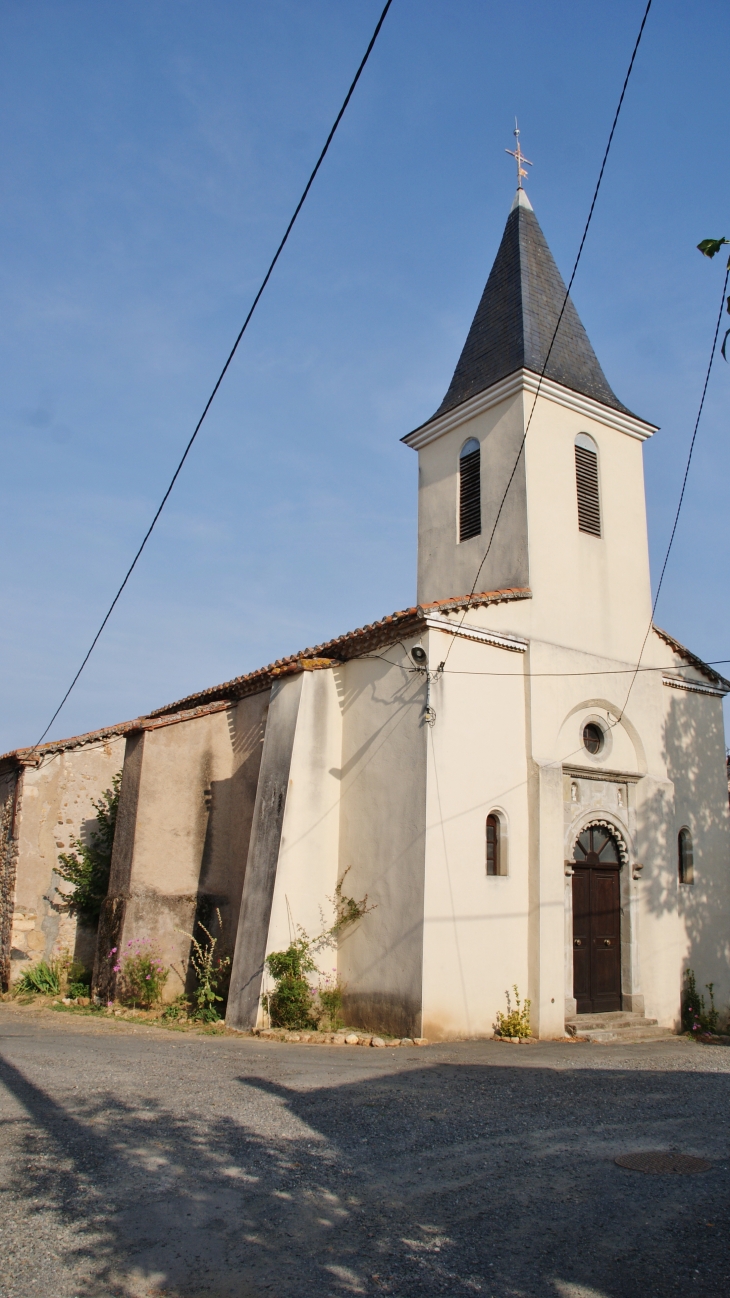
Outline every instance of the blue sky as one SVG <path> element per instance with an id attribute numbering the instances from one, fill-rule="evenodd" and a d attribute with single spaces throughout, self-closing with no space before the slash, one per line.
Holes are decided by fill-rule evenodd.
<path id="1" fill-rule="evenodd" d="M 565 277 L 574 258 L 643 4 L 549 0 L 498 5 L 482 0 L 395 0 L 378 44 L 287 249 L 145 556 L 53 734 L 66 735 L 125 719 L 406 606 L 415 594 L 416 458 L 398 439 L 433 413 L 444 394 L 496 250 L 514 191 L 511 126 L 516 112 L 532 169 L 527 192 Z M 381 9 L 379 0 L 266 1 L 113 0 L 6 0 L 0 19 L 0 419 L 3 526 L 0 751 L 35 741 L 60 700 L 156 507 L 328 131 Z M 725 137 L 730 8 L 712 0 L 702 8 L 655 0 L 574 290 L 575 301 L 610 382 L 626 405 L 662 427 L 645 452 L 651 549 L 655 576 L 668 538 L 721 290 L 723 268 L 694 251 L 699 238 L 730 233 Z M 658 622 L 706 658 L 730 657 L 730 615 L 725 544 L 730 368 L 719 361 L 712 380 L 684 511 L 657 615 Z"/>

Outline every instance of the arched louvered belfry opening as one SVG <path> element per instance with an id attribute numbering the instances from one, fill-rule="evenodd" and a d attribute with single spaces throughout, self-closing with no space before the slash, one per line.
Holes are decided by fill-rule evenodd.
<path id="1" fill-rule="evenodd" d="M 602 534 L 598 468 L 598 449 L 593 439 L 586 434 L 582 433 L 575 438 L 575 464 L 579 530 L 590 535 L 600 538 Z"/>
<path id="2" fill-rule="evenodd" d="M 481 534 L 480 448 L 480 443 L 472 437 L 462 447 L 459 460 L 459 543 Z"/>

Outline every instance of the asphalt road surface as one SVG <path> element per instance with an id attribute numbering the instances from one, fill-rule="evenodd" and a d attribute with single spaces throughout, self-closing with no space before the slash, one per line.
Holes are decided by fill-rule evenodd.
<path id="1" fill-rule="evenodd" d="M 0 1005 L 0 1292 L 4 1298 L 162 1298 L 343 1298 L 347 1295 L 491 1295 L 495 1298 L 662 1298 L 675 1293 L 730 1296 L 730 1165 L 728 1142 L 729 1049 L 678 1040 L 623 1046 L 551 1043 L 517 1047 L 486 1041 L 394 1050 L 300 1045 L 192 1035 Z M 692 1176 L 642 1174 L 616 1166 L 617 1154 L 644 1149 L 683 1151 L 712 1160 L 712 1170 Z"/>

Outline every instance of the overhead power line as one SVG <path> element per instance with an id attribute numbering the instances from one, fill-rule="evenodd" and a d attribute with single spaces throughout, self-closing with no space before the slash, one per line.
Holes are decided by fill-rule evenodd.
<path id="1" fill-rule="evenodd" d="M 590 669 L 581 671 L 541 672 L 503 672 L 487 670 L 467 670 L 440 668 L 433 675 L 456 675 L 490 677 L 500 677 L 525 679 L 529 678 L 600 677 L 611 675 L 630 675 L 637 672 L 658 672 L 696 670 L 719 665 L 730 664 L 730 659 L 682 664 L 666 664 L 662 666 L 637 667 Z M 424 668 L 407 667 L 402 663 L 397 663 L 381 654 L 374 654 L 369 657 L 379 659 L 410 674 L 422 673 Z"/>
<path id="2" fill-rule="evenodd" d="M 632 667 L 617 669 L 593 669 L 584 671 L 542 672 L 531 671 L 519 674 L 521 678 L 549 677 L 550 678 L 607 676 L 612 675 L 628 675 L 634 673 L 638 670 L 642 672 L 657 672 L 701 670 L 705 667 L 729 664 L 730 659 L 725 660 L 712 660 L 701 665 L 692 663 L 682 664 L 671 664 L 662 666 Z M 445 669 L 447 674 L 512 677 L 515 673 L 484 671 L 455 671 L 451 669 Z"/>
<path id="3" fill-rule="evenodd" d="M 490 551 L 506 500 L 521 458 L 537 404 L 546 370 L 566 308 L 591 223 L 608 158 L 634 64 L 652 3 L 648 0 L 628 66 L 603 157 L 588 215 L 563 302 L 539 377 L 529 416 L 513 467 L 500 502 L 486 549 L 476 574 L 470 595 L 475 593 L 481 573 Z M 446 661 L 453 645 L 453 639 L 447 652 Z M 468 612 L 465 608 L 461 625 L 465 619 Z"/>
<path id="4" fill-rule="evenodd" d="M 378 37 L 392 2 L 387 0 L 365 52 L 315 165 L 238 334 L 167 488 L 137 551 L 75 675 L 61 701 L 36 744 L 36 748 L 41 744 L 66 702 L 79 679 L 107 623 L 141 556 L 175 484 L 195 440 L 216 396 L 292 230 L 330 146 Z"/>

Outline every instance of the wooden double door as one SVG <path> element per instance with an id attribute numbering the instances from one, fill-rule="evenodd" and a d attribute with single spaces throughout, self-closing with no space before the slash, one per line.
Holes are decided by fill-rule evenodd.
<path id="1" fill-rule="evenodd" d="M 573 964 L 574 994 L 578 1014 L 609 1012 L 621 1009 L 620 878 L 620 858 L 616 842 L 605 827 L 594 825 L 584 830 L 575 844 L 572 886 L 573 918 Z"/>

